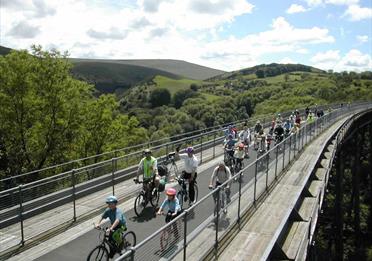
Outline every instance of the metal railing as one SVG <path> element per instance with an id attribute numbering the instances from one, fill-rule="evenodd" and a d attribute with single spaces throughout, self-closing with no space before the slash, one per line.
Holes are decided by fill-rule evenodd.
<path id="1" fill-rule="evenodd" d="M 55 227 L 75 221 L 80 217 L 86 216 L 99 209 L 102 205 L 98 205 L 94 208 L 87 208 L 79 206 L 76 202 L 89 194 L 108 188 L 112 188 L 112 194 L 116 194 L 120 182 L 130 179 L 135 174 L 138 163 L 142 156 L 142 151 L 137 151 L 129 154 L 95 163 L 88 166 L 75 169 L 49 177 L 9 189 L 0 192 L 0 228 L 4 228 L 14 224 L 20 224 L 19 237 L 21 240 L 15 244 L 24 244 L 25 241 L 36 237 L 47 232 L 53 228 L 49 226 L 41 227 L 37 232 L 33 231 L 28 231 L 24 229 L 23 223 L 28 221 L 31 217 L 66 204 L 72 204 L 71 214 L 59 218 L 59 223 Z M 165 155 L 179 145 L 184 146 L 193 145 L 200 161 L 204 162 L 214 158 L 222 154 L 221 143 L 224 138 L 223 129 L 218 129 L 152 147 L 155 156 L 159 157 L 159 163 L 163 160 Z M 120 195 L 121 198 L 127 198 L 134 195 L 140 189 L 134 185 L 125 195 Z M 271 115 L 261 119 L 264 127 L 269 126 L 273 116 Z M 291 112 L 282 113 L 282 117 L 287 117 Z M 248 125 L 253 126 L 255 122 L 249 121 Z"/>
<path id="2" fill-rule="evenodd" d="M 355 104 L 338 109 L 327 114 L 311 123 L 307 123 L 295 134 L 291 135 L 262 155 L 223 184 L 209 193 L 172 221 L 161 228 L 120 257 L 115 261 L 128 260 L 163 260 L 176 258 L 186 260 L 196 253 L 200 260 L 212 251 L 218 257 L 219 243 L 232 227 L 240 224 L 243 215 L 254 209 L 259 199 L 263 197 L 283 172 L 297 157 L 307 144 L 340 118 L 353 113 L 358 110 L 371 107 L 370 102 L 362 104 Z M 229 183 L 232 194 L 231 201 L 227 206 L 228 211 L 225 215 L 218 203 L 216 213 L 214 209 L 214 198 L 220 199 L 221 193 L 221 188 Z"/>

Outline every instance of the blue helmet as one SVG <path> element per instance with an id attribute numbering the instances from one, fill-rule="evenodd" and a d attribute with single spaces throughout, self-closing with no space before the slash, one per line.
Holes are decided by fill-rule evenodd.
<path id="1" fill-rule="evenodd" d="M 113 196 L 108 196 L 106 199 L 106 203 L 109 203 L 107 204 L 111 203 L 115 203 L 116 204 L 118 202 L 117 197 L 112 195 Z"/>

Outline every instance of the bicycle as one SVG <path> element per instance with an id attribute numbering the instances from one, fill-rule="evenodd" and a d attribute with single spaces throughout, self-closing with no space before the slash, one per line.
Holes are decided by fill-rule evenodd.
<path id="1" fill-rule="evenodd" d="M 129 248 L 135 246 L 136 244 L 136 236 L 134 232 L 133 231 L 123 232 L 122 237 L 122 242 L 119 248 L 117 247 L 115 243 L 110 240 L 109 236 L 106 232 L 107 228 L 101 228 L 103 227 L 98 228 L 94 228 L 100 231 L 98 238 L 99 238 L 100 244 L 93 248 L 88 255 L 87 260 L 87 261 L 94 260 L 109 260 L 109 251 L 110 249 L 114 249 L 116 253 L 122 254 L 126 252 Z"/>
<path id="2" fill-rule="evenodd" d="M 180 237 L 179 231 L 180 226 L 180 222 L 178 221 L 170 225 L 169 225 L 161 232 L 160 239 L 160 248 L 163 253 L 166 249 L 167 251 L 168 246 L 172 240 L 174 241 L 172 242 L 177 242 L 177 241 Z M 162 215 L 166 215 L 163 211 L 162 214 Z M 173 235 L 173 239 L 172 238 Z"/>
<path id="3" fill-rule="evenodd" d="M 177 196 L 177 197 L 182 210 L 183 208 L 183 203 L 188 200 L 189 192 L 187 188 L 187 182 L 184 178 L 180 178 L 176 177 L 175 179 L 176 179 L 181 187 L 181 190 L 178 191 Z M 195 181 L 194 184 L 194 188 L 195 194 L 193 204 L 196 203 L 196 202 L 198 198 L 198 190 L 197 181 Z"/>
<path id="4" fill-rule="evenodd" d="M 226 185 L 222 186 L 220 185 L 222 184 L 218 184 L 216 187 L 216 188 L 220 187 L 219 203 L 217 200 L 217 192 L 213 195 L 215 207 L 214 208 L 214 216 L 218 215 L 217 214 L 218 208 L 219 206 L 219 210 L 223 210 L 223 214 L 227 215 L 227 203 L 228 205 L 227 198 L 228 200 L 227 193 L 226 193 L 228 189 L 227 189 Z M 213 187 L 209 187 L 209 189 L 213 190 Z"/>
<path id="5" fill-rule="evenodd" d="M 137 216 L 140 217 L 142 212 L 145 208 L 149 202 L 155 209 L 158 205 L 159 200 L 160 196 L 160 193 L 156 187 L 155 186 L 152 190 L 150 194 L 147 187 L 147 182 L 140 181 L 134 178 L 134 182 L 137 184 L 143 184 L 142 189 L 138 196 L 136 198 L 134 204 L 134 210 Z M 153 185 L 155 180 L 155 175 L 151 181 Z"/>
<path id="6" fill-rule="evenodd" d="M 178 167 L 176 163 L 175 162 L 175 152 L 171 152 L 170 154 L 169 152 L 166 158 L 162 164 L 158 166 L 159 174 L 161 177 L 162 175 L 167 177 L 167 182 L 172 176 L 174 177 L 178 177 Z M 162 172 L 165 172 L 161 174 L 161 169 L 165 170 Z M 167 166 L 170 165 L 169 167 Z"/>

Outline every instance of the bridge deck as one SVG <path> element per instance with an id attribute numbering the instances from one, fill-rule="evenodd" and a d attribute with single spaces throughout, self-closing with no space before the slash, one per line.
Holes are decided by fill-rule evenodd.
<path id="1" fill-rule="evenodd" d="M 293 164 L 268 197 L 227 247 L 224 252 L 220 255 L 219 260 L 266 260 L 268 257 L 284 226 L 286 221 L 295 207 L 296 201 L 303 190 L 309 178 L 320 153 L 319 148 L 323 146 L 326 142 L 347 118 L 343 118 L 334 124 L 311 143 Z M 303 222 L 298 222 L 297 226 L 292 226 L 292 229 L 304 229 Z M 310 194 L 315 189 L 316 191 L 318 183 L 314 183 L 309 189 Z M 291 246 L 287 241 L 286 249 L 288 254 L 292 252 Z M 320 172 L 316 174 L 320 179 L 324 179 L 324 174 Z M 308 212 L 304 209 L 303 212 Z"/>

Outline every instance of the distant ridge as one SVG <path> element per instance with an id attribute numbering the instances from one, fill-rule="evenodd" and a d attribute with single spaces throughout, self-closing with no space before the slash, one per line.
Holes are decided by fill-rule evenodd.
<path id="1" fill-rule="evenodd" d="M 139 83 L 152 80 L 155 76 L 159 75 L 174 79 L 179 79 L 180 76 L 164 71 L 147 67 L 110 62 L 109 61 L 105 62 L 84 61 L 82 60 L 78 62 L 73 60 L 74 65 L 72 69 L 72 73 L 75 78 L 86 81 L 95 85 L 96 89 L 103 93 L 113 93 L 118 89 L 125 90 Z"/>
<path id="2" fill-rule="evenodd" d="M 265 64 L 257 65 L 253 67 L 245 68 L 240 70 L 229 72 L 210 78 L 210 80 L 216 80 L 231 79 L 236 77 L 240 75 L 244 75 L 255 74 L 260 78 L 270 77 L 286 73 L 298 71 L 302 72 L 306 72 L 325 73 L 325 71 L 318 69 L 314 67 L 301 64 L 284 64 L 272 63 L 270 64 Z"/>
<path id="3" fill-rule="evenodd" d="M 74 63 L 80 62 L 101 63 L 123 64 L 130 65 L 146 67 L 155 69 L 167 72 L 172 74 L 181 76 L 185 78 L 199 80 L 204 80 L 227 72 L 215 69 L 180 60 L 164 59 L 149 59 L 127 60 L 93 59 L 85 59 L 73 58 L 70 60 Z"/>
<path id="4" fill-rule="evenodd" d="M 5 55 L 9 54 L 12 49 L 2 46 L 0 46 L 0 55 Z"/>

